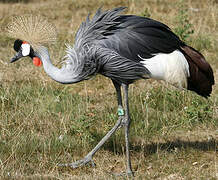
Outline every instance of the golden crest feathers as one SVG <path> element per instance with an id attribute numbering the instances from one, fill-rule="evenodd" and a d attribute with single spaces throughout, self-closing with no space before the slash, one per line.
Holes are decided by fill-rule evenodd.
<path id="1" fill-rule="evenodd" d="M 57 34 L 55 26 L 47 21 L 47 19 L 39 15 L 35 15 L 29 14 L 30 15 L 25 15 L 14 17 L 12 19 L 11 23 L 9 23 L 6 29 L 8 33 L 9 36 L 16 39 L 20 39 L 29 43 L 35 48 L 41 45 L 45 45 L 53 43 L 56 41 Z"/>

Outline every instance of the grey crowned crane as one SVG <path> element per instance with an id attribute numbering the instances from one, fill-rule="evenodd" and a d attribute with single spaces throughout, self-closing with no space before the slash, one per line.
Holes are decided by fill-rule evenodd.
<path id="1" fill-rule="evenodd" d="M 104 11 L 99 9 L 91 20 L 89 16 L 80 26 L 75 36 L 75 42 L 73 46 L 67 45 L 64 63 L 61 68 L 55 67 L 51 62 L 49 53 L 46 47 L 41 45 L 35 48 L 25 38 L 16 40 L 14 44 L 14 48 L 17 53 L 11 60 L 12 63 L 25 56 L 32 58 L 34 63 L 38 65 L 42 64 L 45 71 L 53 80 L 63 84 L 71 84 L 86 80 L 98 73 L 111 79 L 116 90 L 118 105 L 118 119 L 115 125 L 91 151 L 82 159 L 72 163 L 61 165 L 76 168 L 91 162 L 93 165 L 92 157 L 105 142 L 119 127 L 123 126 L 125 131 L 126 152 L 127 162 L 127 174 L 132 175 L 129 146 L 129 133 L 130 121 L 128 99 L 128 88 L 130 84 L 139 79 L 146 79 L 150 78 L 164 80 L 179 88 L 191 90 L 204 97 L 210 96 L 214 82 L 213 70 L 201 53 L 183 42 L 173 33 L 169 27 L 162 23 L 152 19 L 133 15 L 125 15 L 119 14 L 126 8 L 121 7 L 110 10 Z M 121 94 L 121 87 L 123 88 L 124 94 L 124 103 Z"/>

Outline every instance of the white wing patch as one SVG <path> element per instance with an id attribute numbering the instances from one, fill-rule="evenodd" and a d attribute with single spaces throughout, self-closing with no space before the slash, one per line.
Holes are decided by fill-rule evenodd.
<path id="1" fill-rule="evenodd" d="M 23 44 L 21 45 L 22 51 L 22 55 L 24 56 L 28 56 L 30 53 L 30 45 L 28 44 Z"/>
<path id="2" fill-rule="evenodd" d="M 189 70 L 189 66 L 187 61 L 184 56 L 179 50 L 176 50 L 171 53 L 168 54 L 160 53 L 151 58 L 147 59 L 140 57 L 143 61 L 140 62 L 144 64 L 144 65 L 151 73 L 151 78 L 157 79 L 164 80 L 172 84 L 177 87 L 182 88 L 187 88 L 187 79 L 190 75 Z"/>

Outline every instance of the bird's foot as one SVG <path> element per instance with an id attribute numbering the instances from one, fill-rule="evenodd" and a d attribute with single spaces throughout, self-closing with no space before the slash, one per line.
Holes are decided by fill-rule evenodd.
<path id="1" fill-rule="evenodd" d="M 89 163 L 91 163 L 92 167 L 95 167 L 95 165 L 94 161 L 93 161 L 91 156 L 86 156 L 86 157 L 80 160 L 73 162 L 74 163 L 59 164 L 59 166 L 64 167 L 70 167 L 74 169 L 88 164 Z"/>

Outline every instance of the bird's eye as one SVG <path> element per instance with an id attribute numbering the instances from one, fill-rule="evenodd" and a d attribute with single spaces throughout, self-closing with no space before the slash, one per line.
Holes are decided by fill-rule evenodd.
<path id="1" fill-rule="evenodd" d="M 22 44 L 21 46 L 22 50 L 22 55 L 24 56 L 28 56 L 30 53 L 30 44 L 24 43 L 26 44 Z"/>

